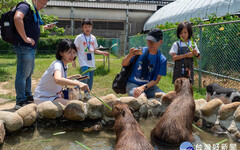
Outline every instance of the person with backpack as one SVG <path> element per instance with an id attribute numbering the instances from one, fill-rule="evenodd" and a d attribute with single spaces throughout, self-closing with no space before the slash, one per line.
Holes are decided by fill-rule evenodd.
<path id="1" fill-rule="evenodd" d="M 129 96 L 139 97 L 142 94 L 146 96 L 147 98 L 151 98 L 155 97 L 155 93 L 158 92 L 164 92 L 157 86 L 156 85 L 160 80 L 162 76 L 166 76 L 167 62 L 167 60 L 165 56 L 160 52 L 159 47 L 162 44 L 163 40 L 163 33 L 160 29 L 154 28 L 148 34 L 146 38 L 148 47 L 144 47 L 142 50 L 140 49 L 131 48 L 128 55 L 122 60 L 122 66 L 129 66 L 134 60 L 137 55 L 140 55 L 137 59 L 135 63 L 133 65 L 132 71 L 130 76 L 128 77 L 126 85 L 126 91 Z"/>
<path id="2" fill-rule="evenodd" d="M 17 5 L 15 14 L 13 19 L 17 31 L 12 44 L 13 46 L 13 50 L 17 56 L 17 69 L 15 82 L 16 98 L 16 104 L 14 108 L 18 109 L 26 105 L 30 102 L 33 102 L 33 98 L 31 90 L 31 75 L 33 74 L 35 63 L 35 49 L 37 48 L 37 44 L 40 36 L 40 29 L 49 29 L 53 28 L 54 24 L 48 24 L 44 26 L 42 25 L 44 24 L 39 13 L 40 10 L 44 8 L 49 0 L 24 0 L 26 1 L 21 3 Z"/>

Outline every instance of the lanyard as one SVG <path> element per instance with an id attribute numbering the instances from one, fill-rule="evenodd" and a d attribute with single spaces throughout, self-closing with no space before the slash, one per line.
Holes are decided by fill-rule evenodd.
<path id="1" fill-rule="evenodd" d="M 181 44 L 181 39 L 180 41 L 180 48 L 181 54 L 183 54 Z M 189 46 L 189 42 L 188 40 L 188 44 Z"/>
<path id="2" fill-rule="evenodd" d="M 91 39 L 91 33 L 90 36 L 89 43 L 88 45 L 87 36 L 86 38 L 85 34 L 82 35 L 84 35 L 87 46 L 88 50 L 90 49 Z"/>
<path id="3" fill-rule="evenodd" d="M 181 54 L 180 52 L 181 56 L 183 53 L 181 43 L 181 39 L 180 41 L 180 50 Z M 182 62 L 183 64 L 184 59 L 183 57 Z M 188 44 L 189 46 L 189 42 L 188 40 Z"/>
<path id="4" fill-rule="evenodd" d="M 64 69 L 64 75 L 66 79 L 67 77 L 67 72 L 66 72 L 67 70 L 68 69 L 64 67 L 64 64 L 62 60 L 61 61 L 62 65 Z"/>

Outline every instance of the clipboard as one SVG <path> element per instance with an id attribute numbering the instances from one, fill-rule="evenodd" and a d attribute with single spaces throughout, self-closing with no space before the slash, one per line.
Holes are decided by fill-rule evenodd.
<path id="1" fill-rule="evenodd" d="M 81 81 L 79 80 L 89 79 L 89 76 L 87 75 L 86 75 L 79 77 L 75 78 L 75 79 Z"/>

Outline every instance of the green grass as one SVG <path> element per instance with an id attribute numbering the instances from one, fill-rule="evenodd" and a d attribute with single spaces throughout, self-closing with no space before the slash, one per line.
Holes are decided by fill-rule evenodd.
<path id="1" fill-rule="evenodd" d="M 114 92 L 112 89 L 112 82 L 114 79 L 117 73 L 119 73 L 121 69 L 121 64 L 122 58 L 117 58 L 113 55 L 110 56 L 110 71 L 108 71 L 107 66 L 107 62 L 105 62 L 105 66 L 103 66 L 103 60 L 102 62 L 103 56 L 101 55 L 95 55 L 96 63 L 96 68 L 97 68 L 94 73 L 94 82 L 92 92 L 96 94 L 98 96 L 103 96 Z M 9 83 L 4 86 L 5 89 L 10 90 L 14 93 L 15 93 L 14 85 L 16 70 L 16 55 L 12 54 L 7 54 L 9 55 L 1 55 L 0 58 L 0 82 L 7 82 Z M 32 80 L 39 81 L 39 80 L 45 71 L 55 59 L 55 55 L 51 54 L 46 54 L 48 55 L 36 55 L 34 73 L 32 77 Z M 158 85 L 162 90 L 166 92 L 173 91 L 174 87 L 172 83 L 172 73 L 167 73 L 167 76 L 163 76 Z M 200 89 L 196 87 L 194 87 L 194 98 L 196 99 L 205 98 L 205 95 L 206 91 L 204 87 L 204 89 Z M 73 68 L 71 64 L 68 65 L 68 76 L 80 73 L 78 61 L 77 64 L 77 68 Z M 5 95 L 0 95 L 0 97 L 13 99 L 15 96 L 12 94 L 9 94 Z M 118 97 L 122 96 L 126 96 L 126 94 L 117 94 Z M 34 91 L 34 89 L 31 90 Z"/>

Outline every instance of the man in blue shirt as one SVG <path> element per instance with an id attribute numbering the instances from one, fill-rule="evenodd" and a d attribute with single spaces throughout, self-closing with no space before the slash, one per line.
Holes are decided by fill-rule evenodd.
<path id="1" fill-rule="evenodd" d="M 31 76 L 33 72 L 35 64 L 35 51 L 40 35 L 40 28 L 49 29 L 53 28 L 54 24 L 50 24 L 43 26 L 43 21 L 42 21 L 38 11 L 45 7 L 49 0 L 27 0 L 23 3 L 19 4 L 17 8 L 16 7 L 16 12 L 14 16 L 14 21 L 17 32 L 14 38 L 13 46 L 13 50 L 17 56 L 17 70 L 15 82 L 16 98 L 16 104 L 14 108 L 17 109 L 21 108 L 23 106 L 27 105 L 30 100 L 33 101 L 33 98 L 31 90 Z"/>
<path id="2" fill-rule="evenodd" d="M 133 67 L 131 75 L 128 79 L 127 81 L 126 90 L 129 96 L 139 97 L 143 93 L 147 98 L 151 98 L 155 97 L 155 93 L 158 92 L 163 92 L 156 84 L 160 81 L 161 77 L 162 76 L 166 76 L 167 60 L 164 55 L 163 56 L 158 47 L 162 44 L 163 32 L 159 29 L 156 28 L 151 30 L 148 34 L 146 38 L 148 47 L 144 47 L 141 54 L 140 55 L 137 60 Z M 134 48 L 131 48 L 128 55 L 124 58 L 122 62 L 122 66 L 128 66 L 133 60 L 136 56 L 137 55 L 139 55 L 138 50 Z"/>

